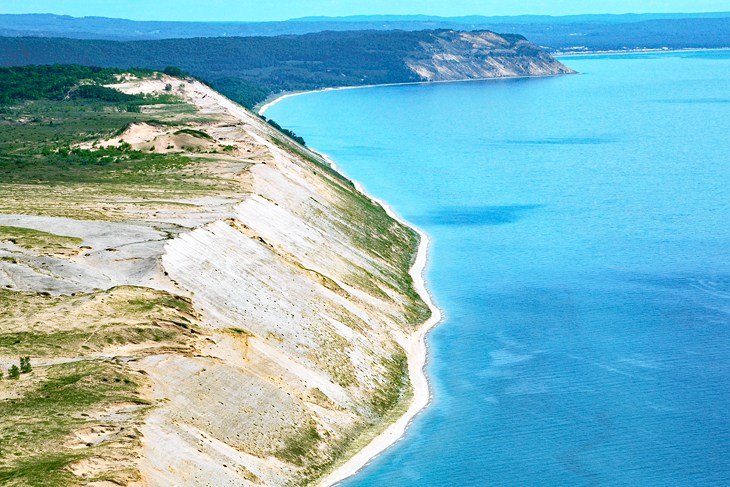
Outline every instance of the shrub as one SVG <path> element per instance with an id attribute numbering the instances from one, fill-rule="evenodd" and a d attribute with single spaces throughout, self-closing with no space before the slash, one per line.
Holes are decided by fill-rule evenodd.
<path id="1" fill-rule="evenodd" d="M 17 365 L 13 365 L 9 368 L 8 373 L 8 377 L 11 379 L 18 379 L 20 376 L 20 370 Z"/>
<path id="2" fill-rule="evenodd" d="M 168 66 L 163 70 L 164 74 L 166 74 L 170 76 L 178 77 L 182 77 L 186 76 L 186 73 L 181 69 L 177 67 L 173 66 Z"/>
<path id="3" fill-rule="evenodd" d="M 27 356 L 25 357 L 21 357 L 20 360 L 20 373 L 28 373 L 32 371 L 32 367 L 30 362 L 30 358 L 31 357 Z"/>
<path id="4" fill-rule="evenodd" d="M 267 119 L 265 116 L 260 117 L 270 125 L 280 132 L 284 134 L 296 142 L 303 146 L 306 146 L 306 142 L 303 138 L 292 131 L 281 126 L 278 123 L 271 119 Z"/>

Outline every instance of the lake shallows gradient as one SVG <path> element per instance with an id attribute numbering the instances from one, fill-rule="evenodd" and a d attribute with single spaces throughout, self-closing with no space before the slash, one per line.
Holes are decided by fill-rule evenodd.
<path id="1" fill-rule="evenodd" d="M 429 376 L 435 397 L 431 406 L 417 417 L 405 438 L 344 484 L 348 487 L 393 486 L 437 486 L 730 485 L 730 74 L 730 51 L 564 58 L 580 75 L 551 78 L 383 87 L 307 94 L 283 100 L 265 114 L 304 137 L 309 145 L 331 156 L 345 172 L 433 237 L 427 281 L 446 320 L 429 335 Z"/>

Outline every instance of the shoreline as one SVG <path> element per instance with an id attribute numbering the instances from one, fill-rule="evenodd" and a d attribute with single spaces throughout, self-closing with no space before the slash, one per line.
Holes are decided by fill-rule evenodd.
<path id="1" fill-rule="evenodd" d="M 730 50 L 730 47 L 719 47 L 717 48 L 676 48 L 672 49 L 656 48 L 633 49 L 621 50 L 606 50 L 572 51 L 561 51 L 551 52 L 551 55 L 556 58 L 567 57 L 591 56 L 610 55 L 619 55 L 623 54 L 627 55 L 636 54 L 647 54 L 670 53 L 693 52 L 723 51 Z"/>
<path id="2" fill-rule="evenodd" d="M 389 424 L 366 445 L 329 473 L 316 482 L 317 487 L 332 487 L 355 475 L 381 454 L 403 439 L 414 418 L 430 404 L 432 398 L 430 385 L 425 369 L 428 357 L 428 347 L 425 338 L 431 330 L 443 320 L 443 311 L 436 306 L 426 284 L 425 274 L 429 259 L 430 236 L 421 229 L 405 220 L 385 201 L 370 194 L 359 181 L 349 177 L 328 155 L 308 146 L 307 149 L 319 155 L 336 171 L 354 183 L 355 189 L 380 205 L 390 217 L 415 231 L 419 237 L 419 243 L 414 261 L 409 271 L 418 294 L 432 312 L 431 317 L 422 324 L 411 335 L 394 334 L 396 339 L 405 351 L 408 361 L 408 370 L 413 392 L 413 396 L 407 409 L 397 420 Z M 562 74 L 522 76 L 436 81 L 427 81 L 335 87 L 286 93 L 282 93 L 253 111 L 262 116 L 269 109 L 285 99 L 305 94 L 366 88 L 441 83 L 452 83 L 550 77 L 561 76 Z"/>
<path id="3" fill-rule="evenodd" d="M 561 74 L 520 76 L 513 76 L 433 81 L 418 81 L 408 82 L 355 85 L 286 92 L 273 95 L 253 107 L 252 111 L 262 116 L 272 107 L 285 99 L 306 94 L 345 90 L 395 86 L 420 85 L 440 83 L 455 83 L 488 81 L 556 77 L 571 74 L 580 74 L 579 72 Z M 576 51 L 554 52 L 550 54 L 557 59 L 563 57 L 567 58 L 583 56 L 617 55 L 670 53 L 677 52 L 697 52 L 730 50 L 729 46 L 719 48 L 685 48 L 669 49 L 655 48 L 624 50 L 590 51 Z"/>
<path id="4" fill-rule="evenodd" d="M 431 330 L 443 320 L 443 311 L 436 306 L 426 284 L 425 274 L 429 260 L 430 237 L 421 229 L 405 220 L 386 202 L 368 192 L 360 182 L 348 176 L 331 157 L 308 146 L 307 149 L 319 155 L 336 171 L 351 181 L 357 190 L 381 206 L 390 217 L 415 231 L 419 237 L 419 243 L 414 261 L 409 271 L 416 291 L 431 311 L 431 317 L 422 324 L 411 335 L 394 334 L 396 339 L 405 351 L 408 361 L 408 370 L 413 392 L 413 396 L 405 413 L 389 424 L 364 447 L 314 484 L 318 487 L 332 487 L 355 475 L 384 452 L 403 439 L 414 418 L 430 404 L 432 398 L 430 385 L 425 369 L 428 357 L 428 347 L 425 338 Z M 366 88 L 441 83 L 453 83 L 515 79 L 555 77 L 563 74 L 523 76 L 437 81 L 433 82 L 428 81 L 336 87 L 283 93 L 253 110 L 262 117 L 267 110 L 285 99 L 305 94 Z"/>
<path id="5" fill-rule="evenodd" d="M 426 283 L 425 273 L 429 262 L 430 237 L 424 231 L 408 222 L 394 211 L 392 207 L 384 201 L 368 193 L 361 183 L 347 176 L 335 162 L 325 154 L 311 150 L 324 158 L 333 169 L 352 181 L 357 190 L 381 206 L 390 217 L 415 231 L 419 236 L 419 243 L 414 261 L 409 271 L 413 281 L 415 289 L 432 313 L 428 320 L 421 324 L 418 329 L 409 335 L 398 333 L 395 337 L 404 350 L 408 359 L 408 370 L 413 392 L 413 396 L 406 412 L 377 435 L 366 445 L 334 470 L 318 481 L 316 485 L 320 487 L 331 487 L 356 474 L 376 458 L 403 438 L 415 417 L 431 403 L 431 389 L 425 369 L 428 357 L 428 347 L 425 339 L 429 332 L 443 320 L 443 312 L 434 302 Z"/>
<path id="6" fill-rule="evenodd" d="M 307 90 L 287 92 L 280 93 L 264 100 L 260 106 L 257 105 L 251 110 L 260 115 L 263 116 L 267 110 L 285 99 L 306 94 L 370 88 L 398 86 L 441 84 L 448 83 L 461 83 L 487 81 L 512 80 L 520 79 L 547 78 L 555 77 L 574 74 L 579 74 L 576 72 L 571 73 L 567 73 L 540 75 L 508 76 L 498 77 L 461 79 L 451 80 L 427 81 L 420 81 L 389 83 L 344 86 L 338 87 L 330 87 L 311 90 Z M 374 200 L 378 200 L 365 192 L 367 196 Z M 332 163 L 331 159 L 320 153 L 325 158 Z M 406 225 L 412 228 L 412 225 Z"/>

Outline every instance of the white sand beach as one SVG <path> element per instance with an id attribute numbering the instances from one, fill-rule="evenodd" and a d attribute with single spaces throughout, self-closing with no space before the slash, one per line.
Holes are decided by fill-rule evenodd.
<path id="1" fill-rule="evenodd" d="M 427 234 L 420 229 L 410 224 L 394 211 L 390 205 L 368 193 L 360 183 L 353 180 L 357 190 L 371 198 L 383 207 L 389 216 L 412 228 L 419 234 L 420 240 L 416 257 L 410 271 L 416 289 L 431 311 L 431 317 L 419 327 L 417 331 L 408 336 L 402 335 L 396 338 L 407 354 L 409 375 L 413 391 L 411 403 L 406 412 L 395 422 L 391 424 L 362 449 L 321 480 L 318 485 L 322 487 L 332 486 L 354 475 L 376 457 L 400 440 L 417 414 L 427 407 L 431 399 L 430 387 L 425 371 L 428 354 L 428 349 L 425 339 L 429 331 L 442 321 L 443 315 L 441 309 L 436 306 L 430 293 L 427 288 L 424 275 L 428 264 L 428 256 L 430 240 Z M 341 174 L 345 174 L 332 159 L 323 154 L 324 158 Z"/>

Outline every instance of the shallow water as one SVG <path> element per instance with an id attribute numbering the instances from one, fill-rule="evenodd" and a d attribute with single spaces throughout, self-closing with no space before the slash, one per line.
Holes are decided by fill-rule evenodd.
<path id="1" fill-rule="evenodd" d="M 583 74 L 554 78 L 385 87 L 308 94 L 283 100 L 266 114 L 304 137 L 310 145 L 332 156 L 345 172 L 433 237 L 428 283 L 447 318 L 429 337 L 430 357 L 428 372 L 434 391 L 434 403 L 417 418 L 404 439 L 351 480 L 346 486 L 619 485 L 730 485 L 730 137 L 730 51 L 565 58 L 564 62 Z"/>

